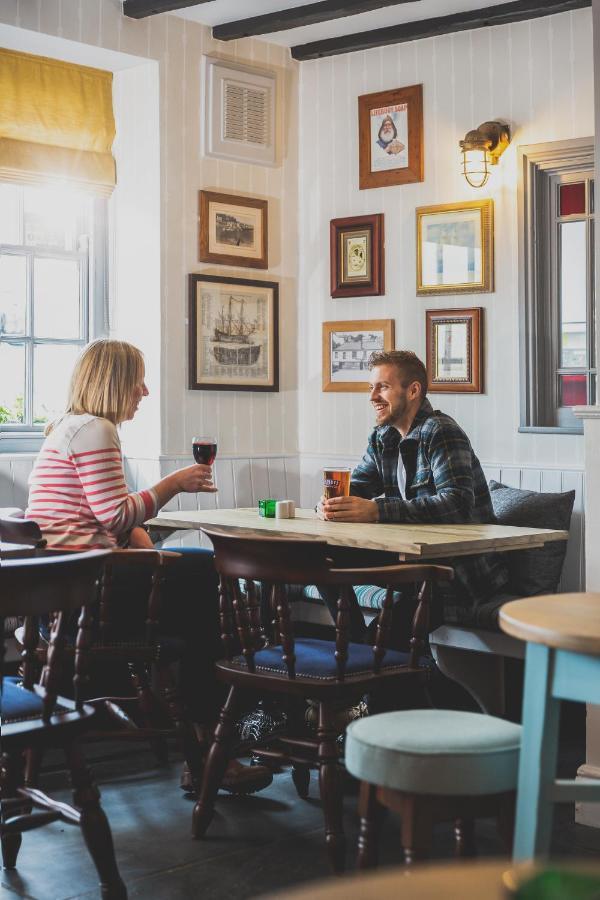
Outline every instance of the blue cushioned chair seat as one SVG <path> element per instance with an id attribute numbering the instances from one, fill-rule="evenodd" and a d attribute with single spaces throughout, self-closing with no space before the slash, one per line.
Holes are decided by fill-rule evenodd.
<path id="1" fill-rule="evenodd" d="M 358 603 L 360 607 L 378 610 L 382 607 L 386 592 L 385 588 L 373 585 L 358 585 L 353 588 L 357 598 Z M 323 603 L 316 585 L 308 585 L 302 592 L 302 598 L 309 601 Z M 393 600 L 394 604 L 402 598 L 400 592 L 394 592 Z"/>
<path id="2" fill-rule="evenodd" d="M 44 704 L 38 695 L 22 687 L 20 677 L 5 677 L 3 681 L 3 687 L 0 706 L 0 715 L 3 722 L 32 719 L 41 717 Z"/>
<path id="3" fill-rule="evenodd" d="M 333 679 L 337 677 L 337 667 L 335 659 L 335 642 L 316 639 L 296 639 L 295 644 L 296 665 L 295 670 L 297 676 L 320 679 Z M 373 649 L 370 645 L 350 643 L 348 649 L 348 658 L 346 668 L 346 675 L 370 674 L 373 666 Z M 282 659 L 282 648 L 278 646 L 264 649 L 255 654 L 255 664 L 257 670 L 286 674 L 287 669 Z M 403 652 L 388 650 L 385 655 L 382 668 L 388 670 L 407 666 L 409 655 Z M 424 657 L 418 661 L 421 666 L 433 667 L 433 661 Z M 238 664 L 245 665 L 244 657 L 240 656 L 233 661 Z"/>
<path id="4" fill-rule="evenodd" d="M 521 735 L 521 726 L 488 715 L 448 710 L 428 709 L 384 713 L 352 722 L 347 731 L 345 751 L 345 762 L 347 770 L 358 779 L 380 786 L 416 794 L 445 795 L 480 795 L 504 792 L 516 789 Z"/>

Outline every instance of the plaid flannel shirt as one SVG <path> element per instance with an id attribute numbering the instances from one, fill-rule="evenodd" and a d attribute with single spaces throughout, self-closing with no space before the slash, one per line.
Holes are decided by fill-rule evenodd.
<path id="1" fill-rule="evenodd" d="M 425 399 L 413 421 L 410 431 L 403 440 L 397 429 L 391 426 L 376 427 L 370 436 L 367 451 L 351 475 L 351 494 L 368 499 L 375 499 L 378 504 L 380 523 L 493 523 L 495 519 L 488 486 L 480 464 L 465 433 L 452 418 L 439 411 L 434 411 L 429 401 Z M 472 557 L 459 557 L 452 562 L 455 573 L 453 592 L 457 606 L 454 610 L 452 602 L 444 602 L 445 618 L 461 621 L 472 619 L 474 608 L 507 586 L 508 578 L 507 569 L 496 554 L 483 554 Z M 397 478 L 398 455 L 401 454 L 406 474 L 406 499 L 401 498 Z"/>

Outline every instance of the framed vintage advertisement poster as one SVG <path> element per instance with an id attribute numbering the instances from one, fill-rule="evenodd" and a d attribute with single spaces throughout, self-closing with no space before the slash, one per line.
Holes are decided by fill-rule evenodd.
<path id="1" fill-rule="evenodd" d="M 363 296 L 376 296 L 385 294 L 384 273 L 384 214 L 374 214 L 330 220 L 330 278 L 331 296 L 335 298 Z"/>
<path id="2" fill-rule="evenodd" d="M 359 126 L 359 188 L 363 189 L 419 182 L 424 180 L 423 149 L 423 118 L 422 85 L 413 85 L 407 87 L 360 96 L 358 100 Z"/>
<path id="3" fill-rule="evenodd" d="M 191 273 L 189 277 L 189 389 L 223 390 L 278 391 L 278 283 Z"/>
<path id="4" fill-rule="evenodd" d="M 483 342 L 482 338 L 483 308 L 470 308 L 466 309 L 426 310 L 426 366 L 429 376 L 429 392 L 460 393 L 464 392 L 481 393 L 483 389 Z"/>
<path id="5" fill-rule="evenodd" d="M 371 353 L 380 350 L 394 350 L 394 320 L 390 319 L 377 320 L 336 321 L 323 323 L 323 392 L 365 392 L 369 386 L 369 372 L 368 363 Z"/>
<path id="6" fill-rule="evenodd" d="M 493 291 L 493 199 L 481 200 L 416 208 L 417 242 L 417 295 L 426 295 L 487 292 Z"/>
<path id="7" fill-rule="evenodd" d="M 199 261 L 265 269 L 268 267 L 268 201 L 202 190 L 199 193 Z"/>

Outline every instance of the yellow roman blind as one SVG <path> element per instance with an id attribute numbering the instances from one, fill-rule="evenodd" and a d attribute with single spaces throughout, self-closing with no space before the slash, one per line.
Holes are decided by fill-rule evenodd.
<path id="1" fill-rule="evenodd" d="M 116 169 L 112 151 L 115 129 L 112 105 L 112 72 L 105 71 L 43 57 L 8 50 L 0 49 L 0 179 L 33 184 L 55 184 L 68 181 L 72 186 L 91 191 L 102 196 L 110 196 L 116 183 Z"/>

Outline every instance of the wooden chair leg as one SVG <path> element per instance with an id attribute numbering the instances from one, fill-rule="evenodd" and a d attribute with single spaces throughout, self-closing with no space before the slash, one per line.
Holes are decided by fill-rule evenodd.
<path id="1" fill-rule="evenodd" d="M 33 788 L 38 787 L 39 773 L 43 759 L 43 749 L 39 747 L 35 748 L 30 748 L 26 751 L 25 758 L 25 768 L 24 783 L 26 787 Z"/>
<path id="2" fill-rule="evenodd" d="M 204 768 L 201 788 L 198 800 L 194 808 L 192 820 L 192 836 L 196 839 L 203 837 L 213 817 L 216 797 L 229 760 L 235 734 L 235 719 L 238 707 L 238 699 L 236 689 L 231 687 L 226 701 L 221 710 L 211 746 Z"/>
<path id="3" fill-rule="evenodd" d="M 379 830 L 383 811 L 377 800 L 377 786 L 363 781 L 360 786 L 358 809 L 360 818 L 360 825 L 358 843 L 357 868 L 362 870 L 376 867 L 378 862 L 378 850 Z"/>
<path id="4" fill-rule="evenodd" d="M 158 665 L 157 673 L 161 694 L 166 702 L 173 725 L 175 729 L 187 764 L 190 772 L 194 791 L 198 790 L 201 782 L 203 769 L 203 749 L 182 700 L 171 669 L 171 665 Z"/>
<path id="5" fill-rule="evenodd" d="M 471 858 L 476 856 L 475 831 L 475 821 L 471 818 L 457 818 L 454 823 L 455 847 L 456 856 L 460 858 Z"/>
<path id="6" fill-rule="evenodd" d="M 129 663 L 128 666 L 130 678 L 137 695 L 139 708 L 144 726 L 148 728 L 158 727 L 156 703 L 151 688 L 147 670 L 143 663 Z M 168 746 L 166 740 L 160 737 L 150 738 L 150 745 L 157 759 L 158 765 L 166 765 L 168 761 Z"/>
<path id="7" fill-rule="evenodd" d="M 326 847 L 331 864 L 335 873 L 342 873 L 345 867 L 345 838 L 343 830 L 343 774 L 338 758 L 335 721 L 335 712 L 324 703 L 319 703 L 318 741 L 319 785 L 324 814 Z"/>
<path id="8" fill-rule="evenodd" d="M 309 794 L 310 776 L 310 766 L 297 763 L 293 763 L 292 774 L 292 779 L 298 795 L 302 799 L 308 799 Z"/>
<path id="9" fill-rule="evenodd" d="M 516 794 L 514 791 L 501 795 L 499 802 L 499 808 L 497 818 L 497 829 L 506 849 L 510 854 L 514 842 L 516 799 Z"/>
<path id="10" fill-rule="evenodd" d="M 0 766 L 0 795 L 3 801 L 17 797 L 17 790 L 21 782 L 21 760 L 16 754 L 3 754 Z M 20 833 L 2 834 L 1 845 L 3 867 L 8 870 L 15 869 L 22 838 Z M 0 801 L 1 815 L 1 821 L 4 822 L 14 811 L 7 814 L 4 808 L 4 804 Z M 28 802 L 24 801 L 23 806 L 27 806 Z"/>
<path id="11" fill-rule="evenodd" d="M 433 824 L 431 813 L 427 799 L 416 795 L 405 796 L 402 806 L 401 839 L 403 847 L 405 865 L 409 866 L 418 860 L 428 859 L 430 854 Z"/>
<path id="12" fill-rule="evenodd" d="M 100 794 L 86 765 L 79 747 L 73 744 L 65 748 L 65 753 L 69 767 L 73 789 L 73 803 L 80 812 L 80 826 L 84 839 L 99 875 L 103 900 L 127 900 L 127 891 L 118 871 L 109 823 L 100 803 Z"/>

